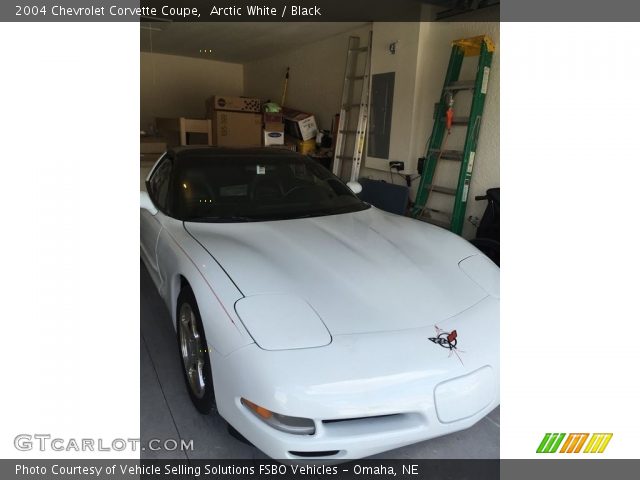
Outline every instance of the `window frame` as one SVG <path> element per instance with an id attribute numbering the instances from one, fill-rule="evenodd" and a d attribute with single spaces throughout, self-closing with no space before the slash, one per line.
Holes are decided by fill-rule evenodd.
<path id="1" fill-rule="evenodd" d="M 191 222 L 198 221 L 187 216 L 181 207 L 181 203 L 179 199 L 180 184 L 184 170 L 189 168 L 190 159 L 174 163 L 172 173 L 172 185 L 170 185 L 173 196 L 173 200 L 171 214 L 167 213 L 173 218 L 185 222 Z M 319 169 L 319 172 L 314 176 L 319 177 L 322 171 L 326 176 L 325 181 L 335 181 L 342 185 L 350 195 L 356 199 L 362 204 L 363 208 L 355 211 L 365 210 L 371 207 L 371 205 L 363 201 L 338 177 L 325 167 L 307 156 L 296 154 L 297 160 L 303 164 Z M 230 156 L 245 156 L 256 157 L 256 155 L 251 153 L 237 153 Z M 271 155 L 266 155 L 265 160 L 270 159 Z M 263 220 L 256 220 L 257 222 L 270 220 L 268 218 Z M 281 160 L 277 159 L 273 163 L 276 164 Z M 308 218 L 305 216 L 300 218 Z M 266 163 L 272 163 L 267 161 Z M 292 219 L 298 218 L 294 217 Z"/>
<path id="2" fill-rule="evenodd" d="M 160 158 L 149 175 L 145 183 L 149 196 L 152 202 L 157 209 L 167 216 L 171 216 L 173 199 L 173 189 L 175 170 L 175 166 L 173 157 L 167 153 Z M 153 179 L 158 173 L 161 167 L 167 162 L 170 164 L 170 168 L 167 192 L 166 194 L 165 205 L 160 205 L 161 201 L 157 198 L 157 194 L 151 186 Z"/>

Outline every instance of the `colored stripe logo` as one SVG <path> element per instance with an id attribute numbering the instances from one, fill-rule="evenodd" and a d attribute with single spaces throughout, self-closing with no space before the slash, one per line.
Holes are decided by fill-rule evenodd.
<path id="1" fill-rule="evenodd" d="M 538 447 L 535 453 L 603 453 L 612 437 L 613 433 L 571 433 L 567 435 L 566 433 L 546 433 Z"/>

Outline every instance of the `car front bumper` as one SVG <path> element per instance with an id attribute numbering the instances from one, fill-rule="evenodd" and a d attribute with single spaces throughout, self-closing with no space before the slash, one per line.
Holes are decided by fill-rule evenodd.
<path id="1" fill-rule="evenodd" d="M 280 351 L 264 351 L 254 344 L 246 346 L 225 357 L 211 353 L 218 411 L 237 431 L 270 457 L 279 459 L 324 458 L 340 460 L 360 458 L 469 428 L 499 404 L 499 300 L 489 296 L 474 307 L 437 325 L 443 331 L 457 330 L 458 336 L 457 349 L 451 350 L 428 339 L 438 337 L 435 327 L 389 332 L 337 336 L 326 347 Z M 297 435 L 279 431 L 266 424 L 241 403 L 241 397 L 280 414 L 313 419 L 315 426 L 314 435 Z"/>

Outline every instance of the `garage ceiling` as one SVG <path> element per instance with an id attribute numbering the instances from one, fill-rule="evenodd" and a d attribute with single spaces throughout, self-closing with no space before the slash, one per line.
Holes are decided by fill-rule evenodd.
<path id="1" fill-rule="evenodd" d="M 260 23 L 223 23 L 153 22 L 155 23 L 141 23 L 140 34 L 141 51 L 178 55 L 238 63 L 243 63 L 293 50 L 302 45 L 311 43 L 367 24 L 363 23 L 309 23 L 305 22 L 291 23 L 264 22 Z"/>

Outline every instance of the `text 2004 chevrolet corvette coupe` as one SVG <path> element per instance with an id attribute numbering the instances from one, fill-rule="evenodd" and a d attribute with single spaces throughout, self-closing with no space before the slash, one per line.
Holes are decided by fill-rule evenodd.
<path id="1" fill-rule="evenodd" d="M 253 444 L 273 458 L 359 458 L 470 427 L 499 404 L 499 269 L 467 241 L 438 227 L 376 209 L 357 198 L 358 183 L 347 185 L 310 159 L 281 149 L 224 149 L 187 147 L 166 152 L 158 161 L 147 178 L 147 192 L 141 192 L 141 257 L 173 317 L 188 391 L 198 411 L 208 414 L 215 405 L 220 415 Z"/>

